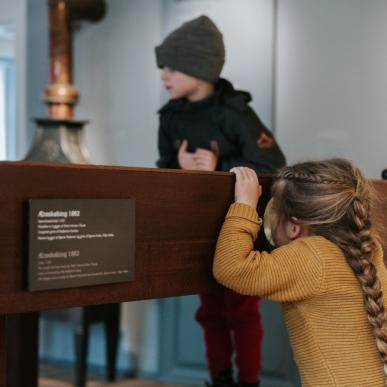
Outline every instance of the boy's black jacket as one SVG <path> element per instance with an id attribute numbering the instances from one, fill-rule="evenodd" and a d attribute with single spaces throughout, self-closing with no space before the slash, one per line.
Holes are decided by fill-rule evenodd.
<path id="1" fill-rule="evenodd" d="M 187 139 L 189 146 L 188 151 L 193 152 L 198 148 L 204 148 L 214 151 L 218 156 L 217 171 L 226 171 L 235 166 L 249 166 L 259 173 L 272 172 L 285 165 L 285 157 L 270 132 L 263 124 L 248 104 L 251 100 L 250 93 L 235 90 L 230 82 L 221 78 L 216 84 L 214 94 L 203 100 L 193 103 L 183 99 L 171 100 L 159 110 L 160 118 L 159 136 L 158 143 L 160 156 L 156 166 L 163 168 L 180 168 L 177 159 L 177 153 L 182 140 Z"/>

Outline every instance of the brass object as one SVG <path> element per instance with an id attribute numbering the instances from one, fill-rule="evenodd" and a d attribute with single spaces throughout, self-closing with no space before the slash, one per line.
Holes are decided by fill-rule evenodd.
<path id="1" fill-rule="evenodd" d="M 70 8 L 69 3 L 65 0 L 49 0 L 50 45 L 50 82 L 45 91 L 45 101 L 48 105 L 48 116 L 51 118 L 72 118 L 74 115 L 74 105 L 77 103 L 79 95 L 78 91 L 72 83 L 72 40 L 70 14 Z"/>
<path id="2" fill-rule="evenodd" d="M 93 21 L 98 21 L 105 15 L 105 4 L 103 0 L 84 0 L 80 1 L 68 0 L 48 0 L 49 11 L 50 39 L 50 72 L 49 85 L 45 88 L 44 99 L 48 106 L 48 118 L 69 119 L 74 118 L 74 107 L 79 98 L 79 93 L 77 89 L 73 84 L 72 57 L 72 32 L 74 22 L 81 19 L 87 19 Z"/>
<path id="3" fill-rule="evenodd" d="M 89 163 L 89 156 L 83 140 L 83 128 L 87 121 L 74 119 L 74 108 L 79 98 L 79 93 L 73 82 L 72 57 L 72 38 L 73 30 L 80 27 L 76 23 L 81 20 L 98 21 L 105 15 L 106 7 L 104 0 L 48 0 L 49 22 L 49 67 L 50 71 L 49 78 L 49 85 L 45 88 L 44 99 L 48 107 L 48 117 L 35 119 L 37 126 L 33 143 L 25 159 L 27 160 L 85 164 Z"/>

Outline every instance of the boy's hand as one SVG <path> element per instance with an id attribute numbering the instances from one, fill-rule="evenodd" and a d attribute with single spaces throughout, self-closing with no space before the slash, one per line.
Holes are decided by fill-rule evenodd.
<path id="1" fill-rule="evenodd" d="M 195 156 L 194 158 L 197 170 L 214 171 L 216 170 L 217 163 L 218 159 L 215 153 L 212 151 L 206 149 L 200 148 L 198 148 L 194 154 Z"/>
<path id="2" fill-rule="evenodd" d="M 178 155 L 178 161 L 181 168 L 187 170 L 196 170 L 215 171 L 217 164 L 217 157 L 215 153 L 209 150 L 199 148 L 193 153 L 187 151 L 188 147 L 188 141 L 184 139 L 179 148 Z"/>
<path id="3" fill-rule="evenodd" d="M 187 150 L 188 146 L 188 141 L 184 139 L 179 148 L 178 154 L 177 156 L 179 164 L 182 169 L 192 170 L 196 170 L 196 163 L 194 159 L 195 157 L 195 153 L 188 152 Z"/>
<path id="4" fill-rule="evenodd" d="M 259 183 L 257 175 L 255 171 L 249 168 L 245 167 L 234 167 L 229 171 L 235 173 L 236 177 L 235 190 L 235 202 L 243 203 L 248 205 L 256 209 L 259 199 L 262 193 L 262 188 Z"/>

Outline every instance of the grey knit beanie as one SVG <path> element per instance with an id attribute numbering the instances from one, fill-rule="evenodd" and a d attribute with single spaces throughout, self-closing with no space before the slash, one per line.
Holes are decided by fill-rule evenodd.
<path id="1" fill-rule="evenodd" d="M 159 46 L 155 47 L 157 64 L 159 68 L 167 66 L 173 69 L 200 79 L 211 82 L 216 82 L 219 78 L 223 66 L 225 61 L 225 50 L 223 42 L 222 34 L 211 19 L 204 15 L 185 23 L 177 29 L 170 33 Z"/>

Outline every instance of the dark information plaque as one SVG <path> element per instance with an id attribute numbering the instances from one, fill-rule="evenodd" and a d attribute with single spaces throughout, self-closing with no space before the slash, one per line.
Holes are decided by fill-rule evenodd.
<path id="1" fill-rule="evenodd" d="M 74 287 L 130 281 L 134 279 L 135 209 L 135 199 L 29 199 L 29 206 L 28 289 L 32 291 Z"/>

